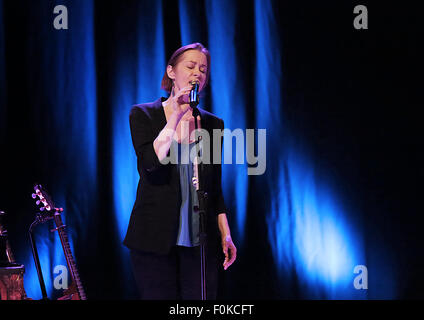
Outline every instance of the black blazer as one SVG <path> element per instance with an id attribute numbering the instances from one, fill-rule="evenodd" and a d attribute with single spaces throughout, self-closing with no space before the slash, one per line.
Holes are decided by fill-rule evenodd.
<path id="1" fill-rule="evenodd" d="M 161 164 L 153 148 L 153 142 L 166 124 L 166 119 L 162 104 L 165 98 L 161 98 L 151 103 L 136 105 L 131 109 L 129 118 L 132 140 L 137 157 L 137 166 L 140 177 L 135 201 L 124 241 L 124 245 L 131 249 L 166 254 L 176 244 L 181 202 L 181 195 L 179 175 L 176 164 Z M 225 205 L 221 187 L 221 164 L 202 164 L 201 169 L 203 173 L 204 189 L 208 195 L 207 228 L 208 246 L 215 249 L 219 243 L 219 233 L 217 223 L 217 214 L 227 212 Z M 209 132 L 211 143 L 210 155 L 211 163 L 213 158 L 213 129 L 224 129 L 224 124 L 223 120 L 204 110 L 199 108 L 201 115 L 201 126 Z"/>

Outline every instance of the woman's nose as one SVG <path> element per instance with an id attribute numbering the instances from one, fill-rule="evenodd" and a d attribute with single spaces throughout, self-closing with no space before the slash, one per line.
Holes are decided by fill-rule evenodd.
<path id="1" fill-rule="evenodd" d="M 194 70 L 194 74 L 193 75 L 199 78 L 200 78 L 201 74 L 201 72 L 199 68 L 197 67 L 192 70 Z"/>

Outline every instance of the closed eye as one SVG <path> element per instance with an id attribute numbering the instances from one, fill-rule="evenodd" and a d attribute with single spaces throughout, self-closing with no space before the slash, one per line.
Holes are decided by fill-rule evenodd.
<path id="1" fill-rule="evenodd" d="M 198 70 L 200 71 L 200 72 L 204 74 L 206 73 L 206 70 L 203 68 L 202 68 Z M 193 69 L 196 67 L 192 66 L 187 66 L 188 69 Z"/>

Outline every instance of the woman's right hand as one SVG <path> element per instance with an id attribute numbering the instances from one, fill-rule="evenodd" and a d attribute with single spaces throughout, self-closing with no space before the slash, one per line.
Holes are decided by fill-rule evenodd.
<path id="1" fill-rule="evenodd" d="M 188 111 L 192 108 L 190 107 L 189 102 L 189 95 L 192 88 L 192 86 L 191 85 L 183 88 L 176 92 L 170 99 L 170 106 L 173 113 L 174 113 L 180 118 Z"/>
<path id="2" fill-rule="evenodd" d="M 160 162 L 166 158 L 171 145 L 172 139 L 174 135 L 178 125 L 180 121 L 183 117 L 191 108 L 189 104 L 189 98 L 188 96 L 193 86 L 187 86 L 176 92 L 172 95 L 164 102 L 165 114 L 167 119 L 167 123 L 153 142 L 153 146 L 156 154 Z"/>

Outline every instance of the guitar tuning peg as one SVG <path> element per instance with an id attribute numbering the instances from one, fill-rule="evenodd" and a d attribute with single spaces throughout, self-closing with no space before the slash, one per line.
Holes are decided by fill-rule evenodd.
<path id="1" fill-rule="evenodd" d="M 39 200 L 37 200 L 36 203 L 36 205 L 39 205 L 41 201 Z"/>
<path id="2" fill-rule="evenodd" d="M 34 200 L 37 196 L 36 194 L 32 193 L 32 195 L 31 195 Z"/>
<path id="3" fill-rule="evenodd" d="M 43 211 L 44 211 L 44 209 L 46 208 L 42 207 L 38 210 Z"/>

